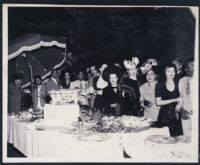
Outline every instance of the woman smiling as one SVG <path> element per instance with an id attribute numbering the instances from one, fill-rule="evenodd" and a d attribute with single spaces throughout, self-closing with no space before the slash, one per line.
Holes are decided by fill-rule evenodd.
<path id="1" fill-rule="evenodd" d="M 157 119 L 160 107 L 156 105 L 155 92 L 155 86 L 157 82 L 157 78 L 156 69 L 157 68 L 153 67 L 147 72 L 146 73 L 146 78 L 147 82 L 140 86 L 140 99 L 141 105 L 144 109 L 144 116 L 152 119 L 152 121 L 157 121 Z"/>

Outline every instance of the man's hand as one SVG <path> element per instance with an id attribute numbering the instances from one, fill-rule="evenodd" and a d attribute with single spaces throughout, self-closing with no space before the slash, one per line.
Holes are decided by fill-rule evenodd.
<path id="1" fill-rule="evenodd" d="M 144 106 L 145 106 L 149 108 L 153 107 L 152 106 L 152 103 L 149 101 L 145 100 L 144 102 Z"/>
<path id="2" fill-rule="evenodd" d="M 190 115 L 193 115 L 193 110 L 191 110 L 190 113 Z"/>
<path id="3" fill-rule="evenodd" d="M 183 120 L 187 120 L 191 117 L 189 117 L 189 113 L 183 108 L 180 109 L 181 117 Z"/>

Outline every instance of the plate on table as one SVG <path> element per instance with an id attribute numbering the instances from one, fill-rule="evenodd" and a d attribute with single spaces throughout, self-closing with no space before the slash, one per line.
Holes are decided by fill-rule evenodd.
<path id="1" fill-rule="evenodd" d="M 104 140 L 108 139 L 108 135 L 96 133 L 97 134 L 83 134 L 78 136 L 77 139 L 78 140 L 84 141 L 97 142 L 106 141 Z"/>
<path id="2" fill-rule="evenodd" d="M 177 139 L 169 136 L 161 135 L 152 135 L 148 136 L 145 140 L 156 143 L 163 144 L 172 144 L 177 143 Z"/>
<path id="3" fill-rule="evenodd" d="M 180 136 L 176 137 L 176 138 L 178 142 L 186 143 L 190 143 L 191 141 L 191 137 L 181 136 Z"/>
<path id="4" fill-rule="evenodd" d="M 41 126 L 36 126 L 35 129 L 41 131 L 48 130 L 52 130 L 50 131 L 55 130 L 58 128 L 56 127 L 49 126 L 45 126 L 39 125 Z"/>
<path id="5" fill-rule="evenodd" d="M 60 128 L 59 131 L 63 133 L 72 134 L 79 134 L 83 132 L 76 127 L 72 127 L 70 128 Z"/>

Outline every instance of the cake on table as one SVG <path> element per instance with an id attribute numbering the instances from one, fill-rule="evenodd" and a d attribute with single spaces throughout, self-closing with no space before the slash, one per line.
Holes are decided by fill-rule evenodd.
<path id="1" fill-rule="evenodd" d="M 76 90 L 67 90 L 64 89 L 60 90 L 54 90 L 49 92 L 52 99 L 50 104 L 46 104 L 44 108 L 44 120 L 50 120 L 55 122 L 56 123 L 72 123 L 73 121 L 77 121 L 79 116 L 79 112 L 78 97 L 78 91 Z"/>

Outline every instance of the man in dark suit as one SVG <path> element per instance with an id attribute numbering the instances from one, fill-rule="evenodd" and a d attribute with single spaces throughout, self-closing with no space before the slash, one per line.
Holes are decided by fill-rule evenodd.
<path id="1" fill-rule="evenodd" d="M 34 81 L 35 85 L 34 85 L 32 98 L 33 102 L 33 109 L 35 110 L 39 110 L 44 109 L 45 102 L 46 92 L 45 86 L 46 85 L 42 84 L 42 80 L 40 75 L 38 75 L 34 77 Z"/>
<path id="2" fill-rule="evenodd" d="M 46 89 L 47 93 L 52 90 L 56 90 L 61 89 L 61 87 L 60 83 L 58 79 L 58 74 L 57 70 L 53 69 L 51 73 L 51 77 L 47 83 L 46 84 Z"/>
<path id="3" fill-rule="evenodd" d="M 179 82 L 179 80 L 185 76 L 185 74 L 183 70 L 183 63 L 181 58 L 177 56 L 171 61 L 173 62 L 170 62 L 176 66 L 176 74 L 177 72 L 175 79 L 175 80 Z"/>
<path id="4" fill-rule="evenodd" d="M 107 82 L 103 80 L 102 75 L 105 68 L 107 68 L 107 64 L 102 64 L 100 68 L 99 67 L 100 74 L 93 78 L 93 87 L 96 92 L 96 95 L 93 95 L 92 98 L 93 100 L 93 104 L 92 104 L 94 108 L 101 109 L 103 108 L 102 99 L 102 94 L 103 90 L 107 85 L 108 87 L 108 83 Z"/>
<path id="5" fill-rule="evenodd" d="M 8 89 L 8 112 L 10 113 L 14 113 L 16 114 L 20 112 L 21 110 L 22 112 L 22 91 L 21 82 L 23 78 L 22 75 L 18 74 L 15 74 L 13 77 L 13 83 L 11 84 L 9 84 Z"/>

